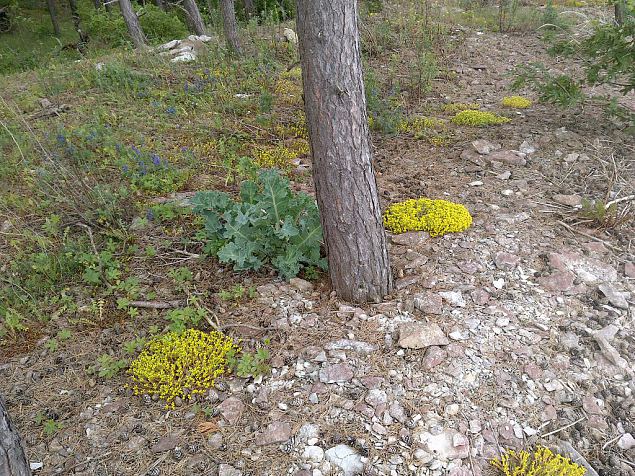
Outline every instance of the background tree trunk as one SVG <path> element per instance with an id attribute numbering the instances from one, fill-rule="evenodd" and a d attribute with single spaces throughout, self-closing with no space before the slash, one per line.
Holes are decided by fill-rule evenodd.
<path id="1" fill-rule="evenodd" d="M 61 32 L 59 22 L 57 18 L 57 16 L 55 4 L 54 0 L 47 0 L 47 4 L 50 16 L 54 31 L 55 36 L 59 37 L 61 36 Z"/>
<path id="2" fill-rule="evenodd" d="M 625 14 L 625 6 L 623 1 L 621 0 L 615 0 L 614 7 L 615 22 L 620 26 L 624 24 Z"/>
<path id="3" fill-rule="evenodd" d="M 392 279 L 371 154 L 371 148 L 363 80 L 357 19 L 358 11 L 357 1 L 345 0 L 297 0 L 297 19 L 304 86 L 305 108 L 312 153 L 314 180 L 328 256 L 329 272 L 333 286 L 339 297 L 355 302 L 379 301 L 392 290 Z"/>
<path id="4" fill-rule="evenodd" d="M 248 17 L 248 18 L 252 18 L 256 15 L 256 11 L 255 7 L 254 2 L 253 0 L 242 0 L 244 1 L 244 5 L 245 11 Z"/>
<path id="5" fill-rule="evenodd" d="M 119 5 L 133 43 L 136 48 L 143 48 L 146 44 L 146 38 L 140 25 L 136 14 L 131 5 L 130 0 L 119 0 Z"/>
<path id="6" fill-rule="evenodd" d="M 0 475 L 5 476 L 31 476 L 31 471 L 18 434 L 11 422 L 2 397 L 0 397 Z"/>
<path id="7" fill-rule="evenodd" d="M 187 20 L 191 31 L 199 36 L 206 34 L 205 26 L 197 4 L 195 0 L 184 0 L 183 4 L 185 9 L 187 13 Z"/>
<path id="8" fill-rule="evenodd" d="M 167 11 L 167 8 L 163 0 L 154 0 L 155 5 L 161 9 L 165 11 Z"/>
<path id="9" fill-rule="evenodd" d="M 241 54 L 241 48 L 238 33 L 238 27 L 235 12 L 235 7 L 234 0 L 220 0 L 220 8 L 223 20 L 223 25 L 226 38 L 229 49 L 237 53 Z"/>
<path id="10" fill-rule="evenodd" d="M 85 44 L 88 40 L 87 35 L 82 31 L 81 26 L 81 21 L 77 7 L 76 0 L 69 0 L 69 4 L 74 25 L 77 32 L 79 36 L 80 43 Z"/>

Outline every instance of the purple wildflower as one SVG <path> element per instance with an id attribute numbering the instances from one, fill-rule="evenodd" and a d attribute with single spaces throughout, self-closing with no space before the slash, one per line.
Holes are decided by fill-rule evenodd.
<path id="1" fill-rule="evenodd" d="M 159 166 L 161 163 L 161 158 L 156 154 L 152 154 L 151 157 L 152 162 L 155 166 Z"/>

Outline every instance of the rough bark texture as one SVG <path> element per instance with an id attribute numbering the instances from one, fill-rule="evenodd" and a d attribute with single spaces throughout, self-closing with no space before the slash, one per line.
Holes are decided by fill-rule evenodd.
<path id="1" fill-rule="evenodd" d="M 5 408 L 3 399 L 0 396 L 0 475 L 5 476 L 31 476 L 30 466 L 27 461 L 19 436 L 12 424 L 8 414 Z"/>
<path id="2" fill-rule="evenodd" d="M 616 0 L 614 6 L 615 22 L 620 26 L 624 24 L 625 12 L 625 6 L 623 1 L 621 0 Z"/>
<path id="3" fill-rule="evenodd" d="M 333 286 L 341 298 L 356 302 L 379 301 L 392 290 L 392 279 L 372 160 L 363 80 L 357 19 L 358 11 L 357 1 L 345 0 L 297 0 L 297 19 L 304 86 L 305 108 L 313 159 L 314 180 L 328 254 L 329 272 Z"/>
<path id="4" fill-rule="evenodd" d="M 255 6 L 253 0 L 242 0 L 244 1 L 244 5 L 245 11 L 248 17 L 251 18 L 255 16 L 256 16 L 256 11 Z"/>
<path id="5" fill-rule="evenodd" d="M 74 25 L 79 37 L 81 43 L 85 44 L 88 40 L 88 38 L 81 28 L 81 21 L 78 10 L 76 0 L 69 0 L 69 4 Z"/>
<path id="6" fill-rule="evenodd" d="M 47 4 L 50 16 L 54 31 L 55 35 L 55 36 L 60 37 L 61 33 L 59 22 L 57 18 L 56 8 L 54 0 L 47 0 Z"/>
<path id="7" fill-rule="evenodd" d="M 204 22 L 197 4 L 195 0 L 184 0 L 183 5 L 187 13 L 187 20 L 191 31 L 197 35 L 205 35 L 206 33 Z"/>
<path id="8" fill-rule="evenodd" d="M 235 5 L 234 0 L 220 0 L 220 6 L 223 22 L 224 31 L 229 49 L 230 49 L 237 53 L 241 53 L 241 48 L 238 33 L 238 27 L 235 12 Z"/>
<path id="9" fill-rule="evenodd" d="M 143 48 L 146 44 L 146 39 L 138 20 L 137 16 L 131 5 L 130 0 L 119 0 L 120 9 L 125 21 L 130 36 L 136 48 Z"/>

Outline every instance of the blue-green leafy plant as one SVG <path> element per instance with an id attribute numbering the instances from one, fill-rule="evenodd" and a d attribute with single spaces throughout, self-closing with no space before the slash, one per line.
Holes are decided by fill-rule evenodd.
<path id="1" fill-rule="evenodd" d="M 306 194 L 292 191 L 288 180 L 275 170 L 262 170 L 255 180 L 241 183 L 239 200 L 233 200 L 227 193 L 215 191 L 201 192 L 193 198 L 194 212 L 204 217 L 206 233 L 209 239 L 208 251 L 215 253 L 221 262 L 233 264 L 235 270 L 257 270 L 266 265 L 271 265 L 286 279 L 296 276 L 304 266 L 326 267 L 326 261 L 321 255 L 322 231 L 317 207 L 313 198 Z"/>

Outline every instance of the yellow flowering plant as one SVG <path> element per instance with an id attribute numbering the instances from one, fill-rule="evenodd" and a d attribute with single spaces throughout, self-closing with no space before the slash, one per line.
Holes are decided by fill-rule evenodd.
<path id="1" fill-rule="evenodd" d="M 192 328 L 180 333 L 170 332 L 154 338 L 147 343 L 137 358 L 133 360 L 128 371 L 133 381 L 132 387 L 135 395 L 145 394 L 156 395 L 165 402 L 168 407 L 174 408 L 174 402 L 177 396 L 187 401 L 195 395 L 203 393 L 213 386 L 216 379 L 228 370 L 227 355 L 234 355 L 241 350 L 231 338 L 220 332 L 203 332 Z"/>
<path id="2" fill-rule="evenodd" d="M 502 99 L 501 104 L 505 107 L 513 108 L 522 109 L 530 107 L 532 103 L 531 100 L 521 96 L 509 96 Z"/>
<path id="3" fill-rule="evenodd" d="M 463 110 L 455 115 L 451 120 L 454 123 L 458 125 L 478 126 L 497 125 L 512 121 L 511 119 L 490 112 L 474 110 Z"/>
<path id="4" fill-rule="evenodd" d="M 517 451 L 509 449 L 498 459 L 494 459 L 490 462 L 492 466 L 498 470 L 500 475 L 505 476 L 583 476 L 586 472 L 585 468 L 573 462 L 569 459 L 559 454 L 554 454 L 550 449 L 539 446 L 531 453 L 525 450 Z"/>
<path id="5" fill-rule="evenodd" d="M 391 205 L 385 212 L 383 216 L 384 226 L 391 232 L 396 234 L 411 231 L 426 231 L 432 236 L 442 236 L 447 233 L 464 231 L 472 225 L 472 217 L 465 206 L 444 200 L 434 200 L 426 198 L 419 198 L 409 200 Z"/>

